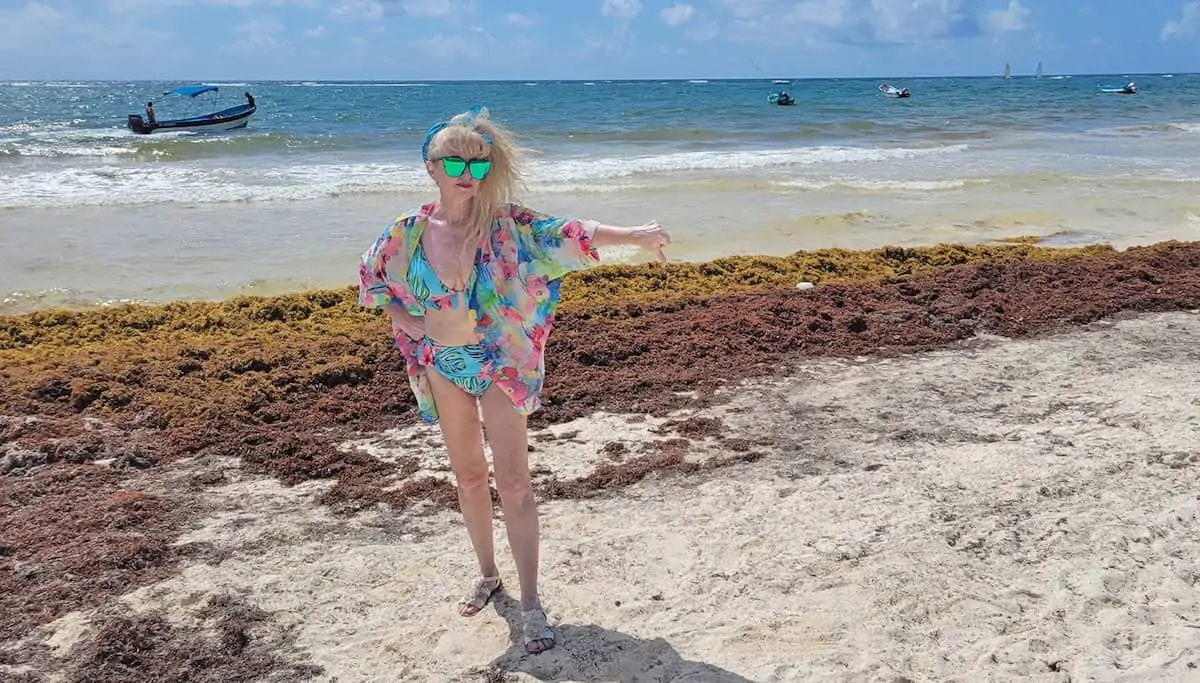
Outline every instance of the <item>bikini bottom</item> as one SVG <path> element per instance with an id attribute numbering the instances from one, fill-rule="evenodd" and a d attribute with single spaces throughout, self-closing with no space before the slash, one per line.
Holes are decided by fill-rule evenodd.
<path id="1" fill-rule="evenodd" d="M 418 343 L 417 352 L 418 365 L 433 369 L 470 395 L 477 397 L 482 395 L 492 384 L 494 362 L 491 353 L 480 344 L 459 345 L 451 346 L 440 344 L 424 336 Z"/>

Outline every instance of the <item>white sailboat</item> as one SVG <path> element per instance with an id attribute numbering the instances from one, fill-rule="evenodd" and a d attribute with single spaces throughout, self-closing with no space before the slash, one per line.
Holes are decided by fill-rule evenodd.
<path id="1" fill-rule="evenodd" d="M 1010 64 L 1006 61 L 1003 79 L 1011 79 L 1011 71 Z"/>
<path id="2" fill-rule="evenodd" d="M 1043 78 L 1043 63 L 1039 60 L 1036 73 L 1036 78 Z"/>

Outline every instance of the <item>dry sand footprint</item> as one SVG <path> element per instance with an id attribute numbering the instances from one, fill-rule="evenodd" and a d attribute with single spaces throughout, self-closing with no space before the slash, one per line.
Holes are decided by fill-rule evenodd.
<path id="1" fill-rule="evenodd" d="M 293 630 L 295 653 L 324 668 L 323 681 L 470 680 L 638 681 L 1185 680 L 1200 667 L 1200 500 L 1200 383 L 1200 315 L 1170 314 L 1139 317 L 1040 340 L 975 344 L 980 348 L 883 361 L 822 361 L 808 364 L 793 376 L 757 383 L 714 412 L 736 433 L 774 436 L 779 450 L 756 463 L 691 477 L 653 477 L 613 495 L 584 501 L 556 500 L 543 505 L 545 603 L 560 628 L 560 648 L 532 658 L 514 649 L 509 600 L 471 620 L 456 616 L 451 605 L 474 570 L 457 515 L 423 506 L 400 514 L 376 508 L 345 519 L 313 503 L 330 481 L 285 488 L 271 479 L 247 479 L 208 492 L 220 509 L 180 541 L 209 541 L 231 551 L 220 564 L 190 566 L 179 576 L 125 596 L 125 604 L 185 621 L 206 596 L 232 594 L 273 614 L 276 628 Z M 555 444 L 534 453 L 540 464 L 569 473 L 567 459 L 587 455 Z M 378 443 L 401 449 L 408 440 L 388 433 Z M 59 623 L 81 632 L 78 614 Z"/>

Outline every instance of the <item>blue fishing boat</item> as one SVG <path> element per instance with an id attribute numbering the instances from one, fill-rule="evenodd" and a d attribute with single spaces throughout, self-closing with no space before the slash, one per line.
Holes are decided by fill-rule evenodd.
<path id="1" fill-rule="evenodd" d="M 242 128 L 248 125 L 250 118 L 256 111 L 256 103 L 251 93 L 245 92 L 246 103 L 226 108 L 210 113 L 185 118 L 158 120 L 154 111 L 153 101 L 148 102 L 144 110 L 144 114 L 129 114 L 127 120 L 127 124 L 130 130 L 138 134 L 148 134 L 160 131 L 222 131 Z M 188 85 L 163 92 L 164 96 L 178 96 L 192 98 L 211 92 L 215 98 L 220 88 L 212 85 Z"/>

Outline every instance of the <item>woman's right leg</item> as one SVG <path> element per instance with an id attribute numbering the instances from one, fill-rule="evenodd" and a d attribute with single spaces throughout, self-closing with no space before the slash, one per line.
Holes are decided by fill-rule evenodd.
<path id="1" fill-rule="evenodd" d="M 494 553 L 493 521 L 493 508 L 489 482 L 489 467 L 483 451 L 482 430 L 476 399 L 459 388 L 432 368 L 425 368 L 438 412 L 438 420 L 449 455 L 450 464 L 456 481 L 459 502 L 469 537 L 478 560 L 481 577 L 498 577 Z M 467 617 L 477 613 L 483 605 L 478 602 L 460 606 L 460 613 Z M 485 596 L 498 582 L 492 581 L 483 586 L 482 592 Z"/>

